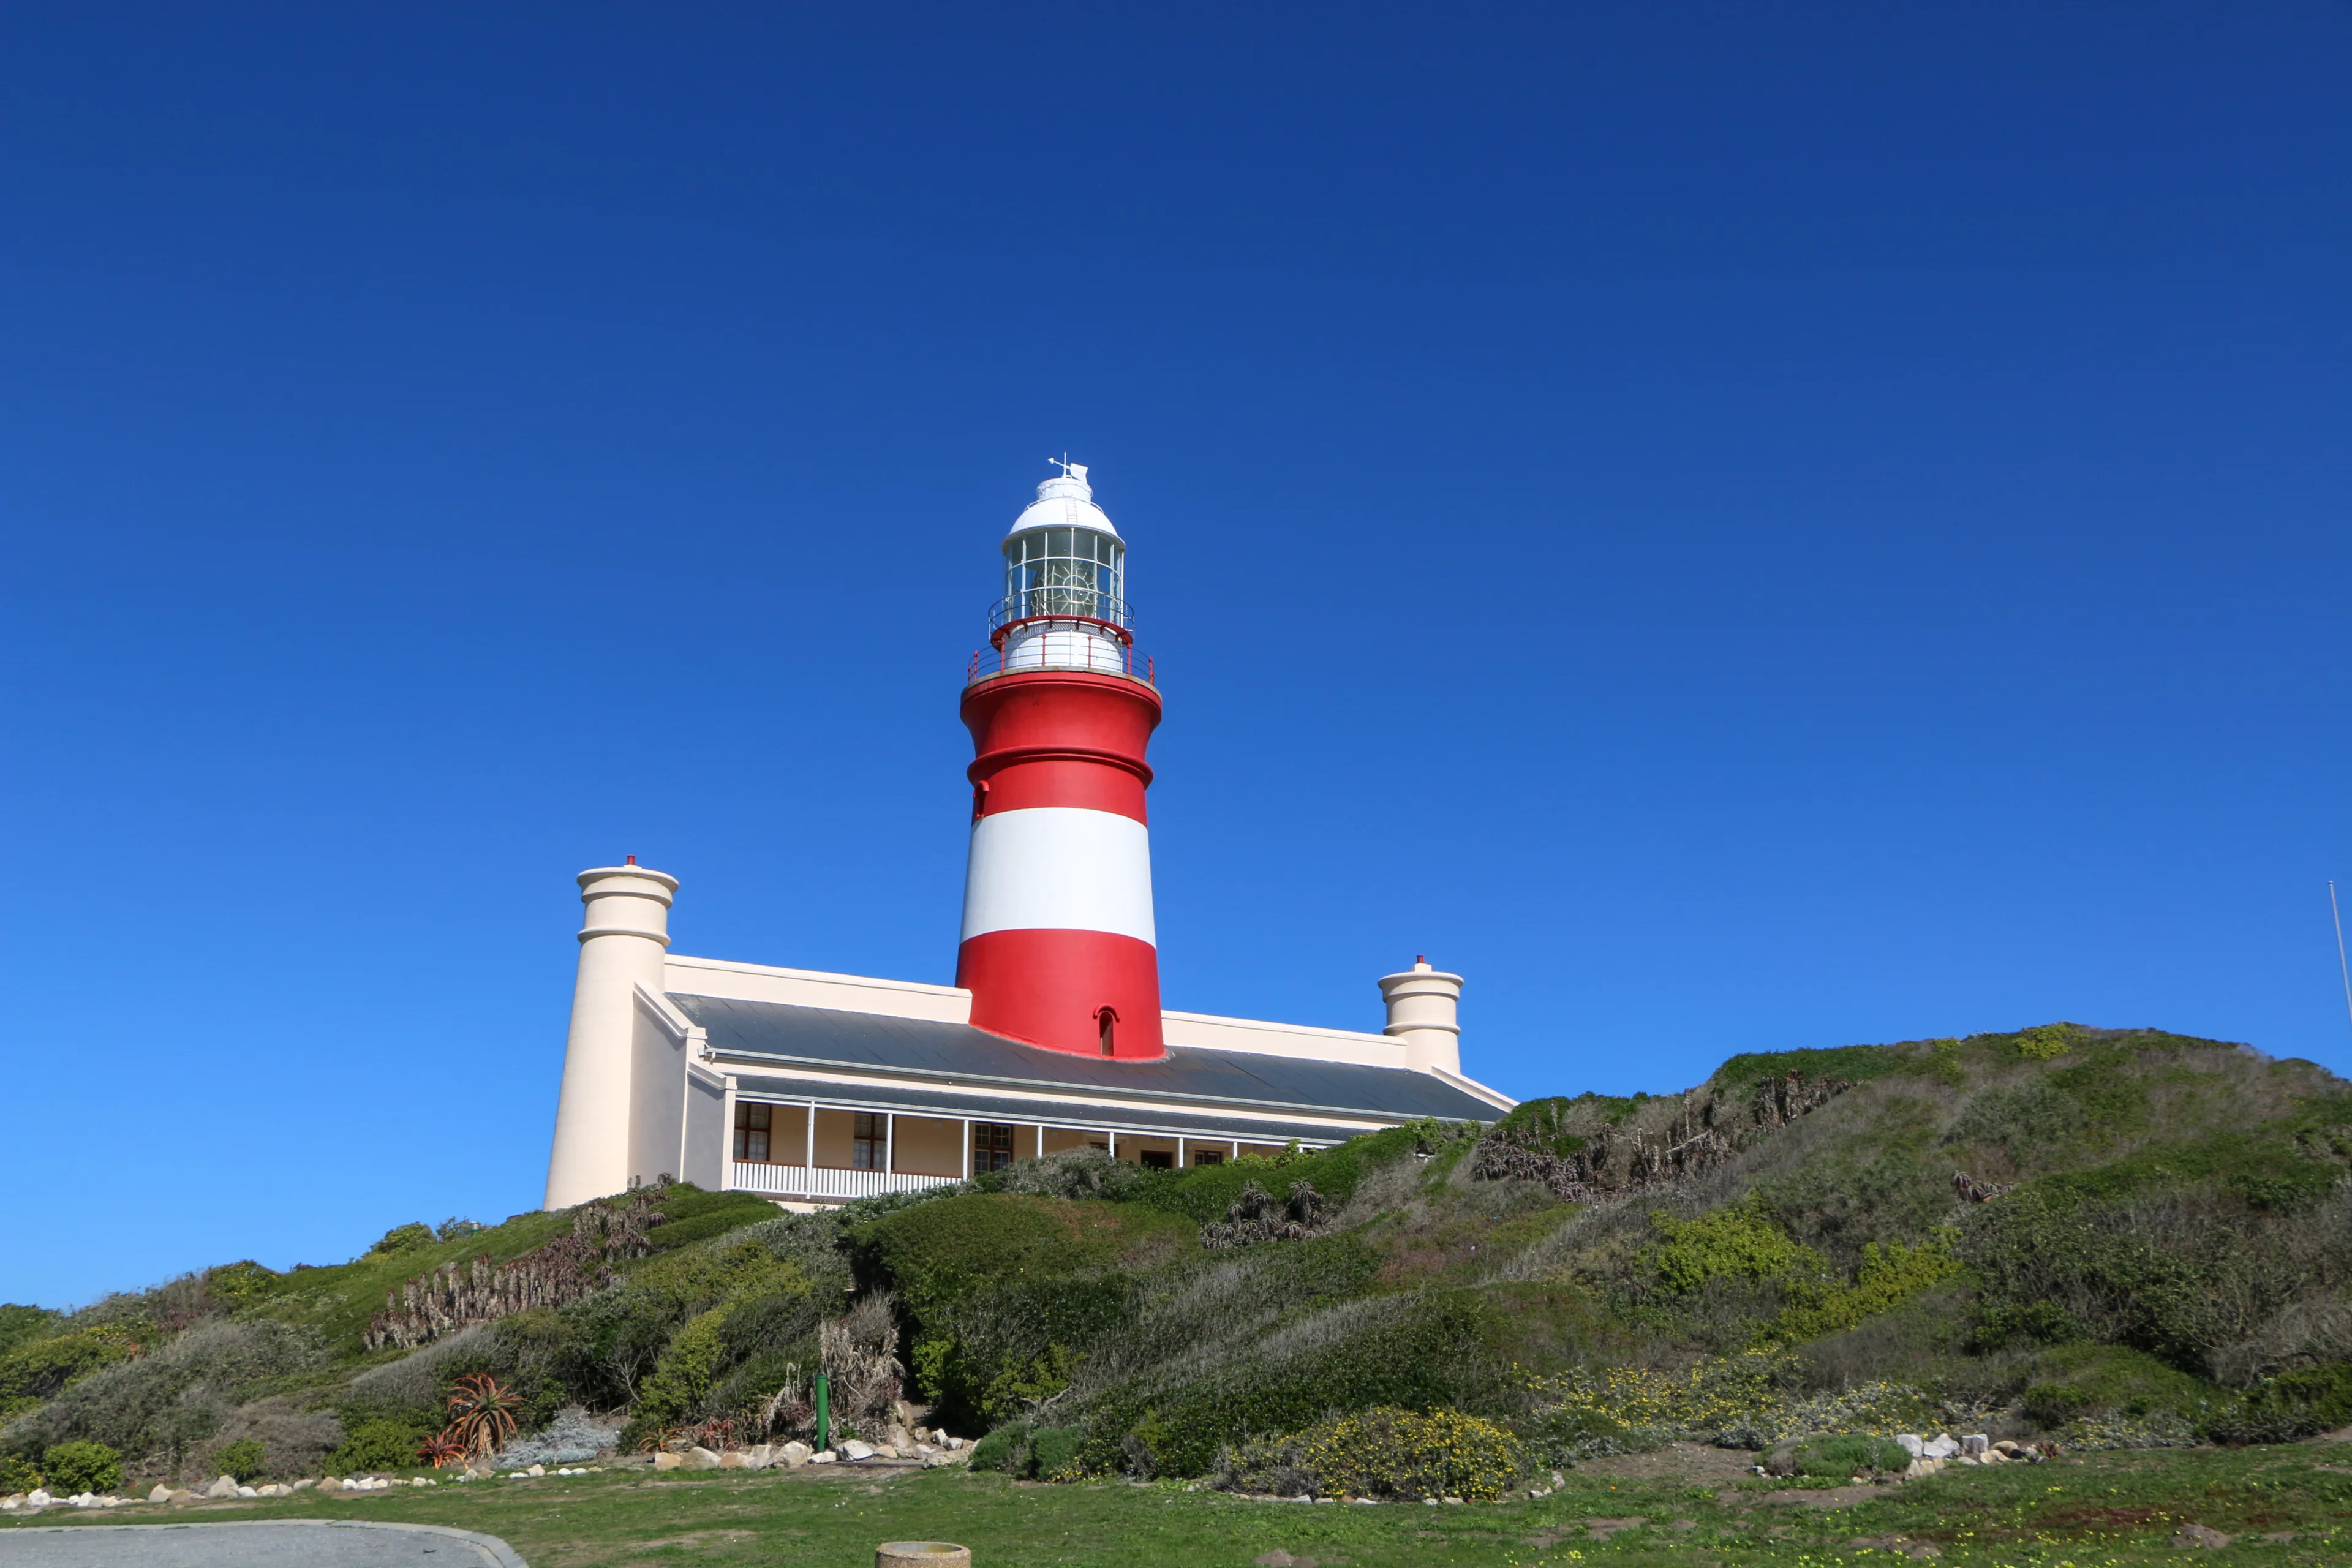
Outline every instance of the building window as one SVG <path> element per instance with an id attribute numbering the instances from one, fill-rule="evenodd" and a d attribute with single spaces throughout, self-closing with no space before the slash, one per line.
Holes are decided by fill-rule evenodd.
<path id="1" fill-rule="evenodd" d="M 1192 1152 L 1192 1163 L 1196 1166 L 1205 1166 L 1221 1165 L 1225 1162 L 1226 1155 L 1223 1151 L 1210 1150 L 1196 1150 Z"/>
<path id="2" fill-rule="evenodd" d="M 886 1168 L 887 1153 L 886 1116 L 882 1113 L 856 1112 L 854 1116 L 853 1142 L 853 1168 L 862 1170 L 880 1170 Z"/>
<path id="3" fill-rule="evenodd" d="M 766 1163 L 770 1161 L 770 1136 L 772 1110 L 769 1105 L 739 1103 L 736 1109 L 734 1137 L 734 1158 L 739 1161 Z"/>
<path id="4" fill-rule="evenodd" d="M 1147 1169 L 1167 1170 L 1174 1168 L 1174 1154 L 1168 1151 L 1144 1150 L 1139 1152 L 1139 1157 L 1141 1166 Z"/>
<path id="5" fill-rule="evenodd" d="M 972 1126 L 972 1169 L 975 1173 L 1003 1170 L 1013 1163 L 1014 1129 L 1011 1124 L 974 1122 Z"/>
<path id="6" fill-rule="evenodd" d="M 1098 1039 L 1100 1054 L 1106 1058 L 1113 1056 L 1117 1016 L 1116 1010 L 1107 1005 L 1097 1010 Z"/>

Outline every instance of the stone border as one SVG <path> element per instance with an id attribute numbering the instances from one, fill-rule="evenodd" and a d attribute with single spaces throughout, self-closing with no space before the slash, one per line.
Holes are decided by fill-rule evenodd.
<path id="1" fill-rule="evenodd" d="M 171 1524 L 68 1525 L 35 1526 L 31 1531 L 62 1532 L 88 1528 L 130 1531 L 199 1530 L 226 1526 L 240 1529 L 323 1529 L 387 1531 L 429 1533 L 462 1541 L 475 1546 L 495 1568 L 529 1568 L 524 1559 L 499 1537 L 434 1524 L 318 1519 L 193 1521 Z"/>

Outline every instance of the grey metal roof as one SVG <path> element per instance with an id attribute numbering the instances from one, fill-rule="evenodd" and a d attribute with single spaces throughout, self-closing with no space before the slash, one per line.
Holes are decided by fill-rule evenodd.
<path id="1" fill-rule="evenodd" d="M 1161 1062 L 1138 1062 L 1084 1057 L 1032 1047 L 964 1025 L 674 993 L 668 999 L 707 1033 L 711 1047 L 728 1055 L 767 1058 L 777 1062 L 883 1072 L 897 1076 L 1070 1091 L 1102 1091 L 1166 1102 L 1172 1111 L 1224 1105 L 1272 1111 L 1326 1111 L 1395 1121 L 1427 1117 L 1461 1121 L 1496 1121 L 1500 1110 L 1426 1073 L 1404 1069 L 1175 1046 Z"/>

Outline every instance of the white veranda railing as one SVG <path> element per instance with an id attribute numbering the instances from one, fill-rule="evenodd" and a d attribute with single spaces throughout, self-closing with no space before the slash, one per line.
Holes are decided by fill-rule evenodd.
<path id="1" fill-rule="evenodd" d="M 730 1189 L 780 1195 L 852 1199 L 887 1193 L 913 1191 L 954 1184 L 961 1177 L 905 1173 L 734 1161 L 730 1163 Z"/>

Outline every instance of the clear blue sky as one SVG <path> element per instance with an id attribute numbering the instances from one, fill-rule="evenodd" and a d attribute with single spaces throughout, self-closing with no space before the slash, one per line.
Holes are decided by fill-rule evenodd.
<path id="1" fill-rule="evenodd" d="M 1514 1095 L 1686 1087 L 1728 1053 L 2079 1022 L 2171 1026 L 2352 1068 L 2325 880 L 2352 877 L 2346 687 L 2352 395 L 2352 15 L 2339 5 L 1433 6 L 116 5 L 0 11 L 0 508 L 7 602 L 0 1170 L 14 1198 L 0 1298 L 67 1303 L 226 1259 L 340 1261 L 398 1221 L 519 1212 L 541 1194 L 575 949 L 575 870 L 631 854 L 680 876 L 679 951 L 930 981 L 951 977 L 968 803 L 956 699 L 1009 521 L 1066 448 L 1131 541 L 1131 594 L 1168 697 L 1152 807 L 1166 999 L 1185 1009 L 1376 1027 L 1375 977 L 1422 952 L 1466 974 L 1465 1063 Z"/>

